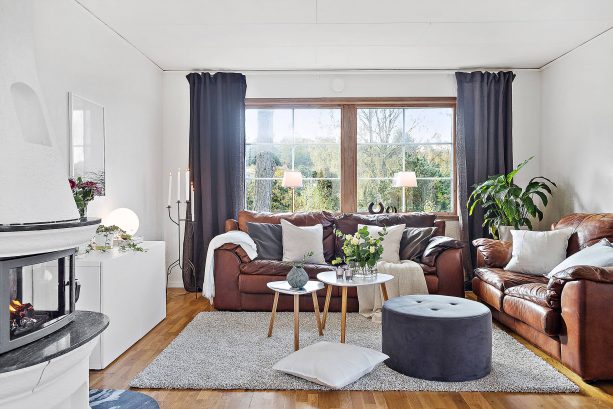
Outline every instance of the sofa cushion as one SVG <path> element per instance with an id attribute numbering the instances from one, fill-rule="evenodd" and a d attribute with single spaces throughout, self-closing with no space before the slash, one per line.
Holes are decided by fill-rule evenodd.
<path id="1" fill-rule="evenodd" d="M 524 284 L 533 283 L 541 283 L 546 284 L 549 280 L 545 277 L 518 273 L 498 268 L 479 268 L 475 270 L 475 276 L 479 277 L 481 280 L 490 285 L 503 292 L 512 287 Z"/>
<path id="2" fill-rule="evenodd" d="M 437 228 L 435 227 L 405 227 L 400 244 L 400 260 L 409 260 L 420 261 L 421 258 L 431 238 L 436 234 Z"/>
<path id="3" fill-rule="evenodd" d="M 418 212 L 414 213 L 399 213 L 377 214 L 370 214 L 348 213 L 338 215 L 335 222 L 336 228 L 344 234 L 354 234 L 358 229 L 358 224 L 381 226 L 391 226 L 403 224 L 407 227 L 433 227 L 436 216 L 430 213 L 423 213 Z M 343 239 L 336 236 L 335 249 L 337 255 L 342 255 Z"/>
<path id="4" fill-rule="evenodd" d="M 323 230 L 322 225 L 318 224 L 313 226 L 296 226 L 286 220 L 281 220 L 282 231 L 283 255 L 282 260 L 288 262 L 303 262 L 319 264 L 325 264 L 325 259 L 323 251 Z"/>
<path id="5" fill-rule="evenodd" d="M 273 260 L 254 260 L 248 263 L 244 263 L 240 264 L 239 269 L 241 274 L 285 276 L 291 270 L 292 264 L 281 261 Z M 311 279 L 315 279 L 318 273 L 333 270 L 332 266 L 320 264 L 305 264 L 304 268 Z"/>
<path id="6" fill-rule="evenodd" d="M 503 312 L 520 321 L 528 325 L 538 331 L 550 336 L 554 336 L 559 335 L 561 318 L 560 312 L 548 307 L 543 306 L 523 298 L 515 297 L 516 296 L 506 295 L 503 300 Z"/>
<path id="7" fill-rule="evenodd" d="M 250 230 L 249 235 L 256 244 L 257 252 L 257 260 L 281 260 L 283 255 L 282 230 L 281 225 L 266 223 L 253 223 L 249 222 L 248 226 Z"/>
<path id="8" fill-rule="evenodd" d="M 247 210 L 243 210 L 238 212 L 238 228 L 242 231 L 249 233 L 248 222 L 257 223 L 264 223 L 279 224 L 282 219 L 288 221 L 296 226 L 311 226 L 319 224 L 323 225 L 323 247 L 325 260 L 329 262 L 335 258 L 335 246 L 334 223 L 335 218 L 333 214 L 325 211 L 317 212 L 279 213 L 257 212 Z"/>
<path id="9" fill-rule="evenodd" d="M 512 258 L 504 268 L 507 270 L 535 275 L 546 275 L 556 266 L 566 258 L 566 253 L 569 239 L 574 231 L 570 228 L 550 231 L 511 230 L 513 241 Z"/>
<path id="10" fill-rule="evenodd" d="M 602 239 L 606 238 L 613 242 L 613 213 L 588 214 L 580 213 L 576 213 L 565 216 L 551 227 L 556 230 L 567 228 L 573 228 L 574 234 L 570 237 L 566 255 L 571 255 L 586 247 L 596 243 Z"/>
<path id="11" fill-rule="evenodd" d="M 529 283 L 516 286 L 510 288 L 505 291 L 505 295 L 513 296 L 519 298 L 525 299 L 525 300 L 533 302 L 544 307 L 551 307 L 548 301 L 548 297 L 547 284 L 543 283 Z"/>

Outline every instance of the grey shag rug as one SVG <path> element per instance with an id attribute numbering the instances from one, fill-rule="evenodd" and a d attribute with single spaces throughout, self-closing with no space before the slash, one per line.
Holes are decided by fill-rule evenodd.
<path id="1" fill-rule="evenodd" d="M 306 390 L 324 390 L 328 388 L 276 371 L 271 368 L 277 361 L 293 352 L 293 313 L 278 313 L 272 338 L 267 337 L 270 314 L 261 312 L 205 312 L 199 314 L 152 363 L 134 378 L 129 386 L 139 388 L 185 389 Z M 343 389 L 351 390 L 450 391 L 532 392 L 537 393 L 579 392 L 579 388 L 554 368 L 538 357 L 502 330 L 494 326 L 492 372 L 484 378 L 474 381 L 449 383 L 422 380 L 405 376 L 381 364 L 374 371 Z M 347 342 L 381 351 L 381 326 L 357 314 L 347 314 Z M 314 313 L 300 313 L 300 343 L 302 347 L 324 340 L 338 342 L 340 335 L 340 313 L 330 313 L 323 338 L 317 335 Z"/>

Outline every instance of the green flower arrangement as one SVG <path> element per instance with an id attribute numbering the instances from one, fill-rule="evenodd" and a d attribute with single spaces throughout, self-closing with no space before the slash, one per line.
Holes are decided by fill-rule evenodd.
<path id="1" fill-rule="evenodd" d="M 344 262 L 349 265 L 352 269 L 358 269 L 363 272 L 367 269 L 370 271 L 374 270 L 376 264 L 381 258 L 383 251 L 383 247 L 382 242 L 387 232 L 384 226 L 383 231 L 378 233 L 378 237 L 371 237 L 367 227 L 363 226 L 354 234 L 344 234 L 337 229 L 335 233 L 337 237 L 344 239 L 344 243 L 342 249 L 344 254 L 344 258 L 338 257 L 332 261 L 332 265 L 338 265 Z M 359 270 L 354 272 L 359 274 Z"/>
<path id="2" fill-rule="evenodd" d="M 101 224 L 97 228 L 96 233 L 102 235 L 106 236 L 105 245 L 101 246 L 94 243 L 90 243 L 85 250 L 86 253 L 96 250 L 103 252 L 110 250 L 113 248 L 112 244 L 115 239 L 119 242 L 118 249 L 122 252 L 131 251 L 140 252 L 144 252 L 148 251 L 134 242 L 133 236 L 127 233 L 126 231 L 115 225 L 107 226 Z"/>

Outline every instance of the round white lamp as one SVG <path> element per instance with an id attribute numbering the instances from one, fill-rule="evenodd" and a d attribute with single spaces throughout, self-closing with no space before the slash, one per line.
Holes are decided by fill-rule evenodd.
<path id="1" fill-rule="evenodd" d="M 114 210 L 107 216 L 102 220 L 102 224 L 106 226 L 116 225 L 128 233 L 128 234 L 133 235 L 138 231 L 139 225 L 139 219 L 135 212 L 130 209 L 126 208 L 119 208 Z"/>

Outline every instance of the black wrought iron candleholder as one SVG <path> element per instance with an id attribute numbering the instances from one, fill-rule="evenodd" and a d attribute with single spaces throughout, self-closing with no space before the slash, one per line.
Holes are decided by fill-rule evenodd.
<path id="1" fill-rule="evenodd" d="M 190 212 L 191 219 L 181 218 L 181 203 L 185 203 L 186 209 L 190 207 L 191 203 L 189 200 L 184 202 L 178 200 L 176 201 L 177 209 L 177 214 L 176 219 L 174 219 L 171 212 L 172 206 L 168 205 L 166 207 L 168 211 L 168 216 L 172 223 L 177 226 L 178 250 L 178 258 L 169 265 L 167 269 L 167 287 L 169 277 L 173 270 L 178 267 L 182 274 L 186 263 L 188 269 L 190 269 L 194 283 L 196 283 L 196 276 L 195 267 L 192 261 L 188 259 L 182 263 L 181 236 L 181 223 L 184 223 L 186 228 L 188 222 L 193 222 L 193 216 Z M 198 291 L 195 291 L 196 297 L 198 299 Z"/>

